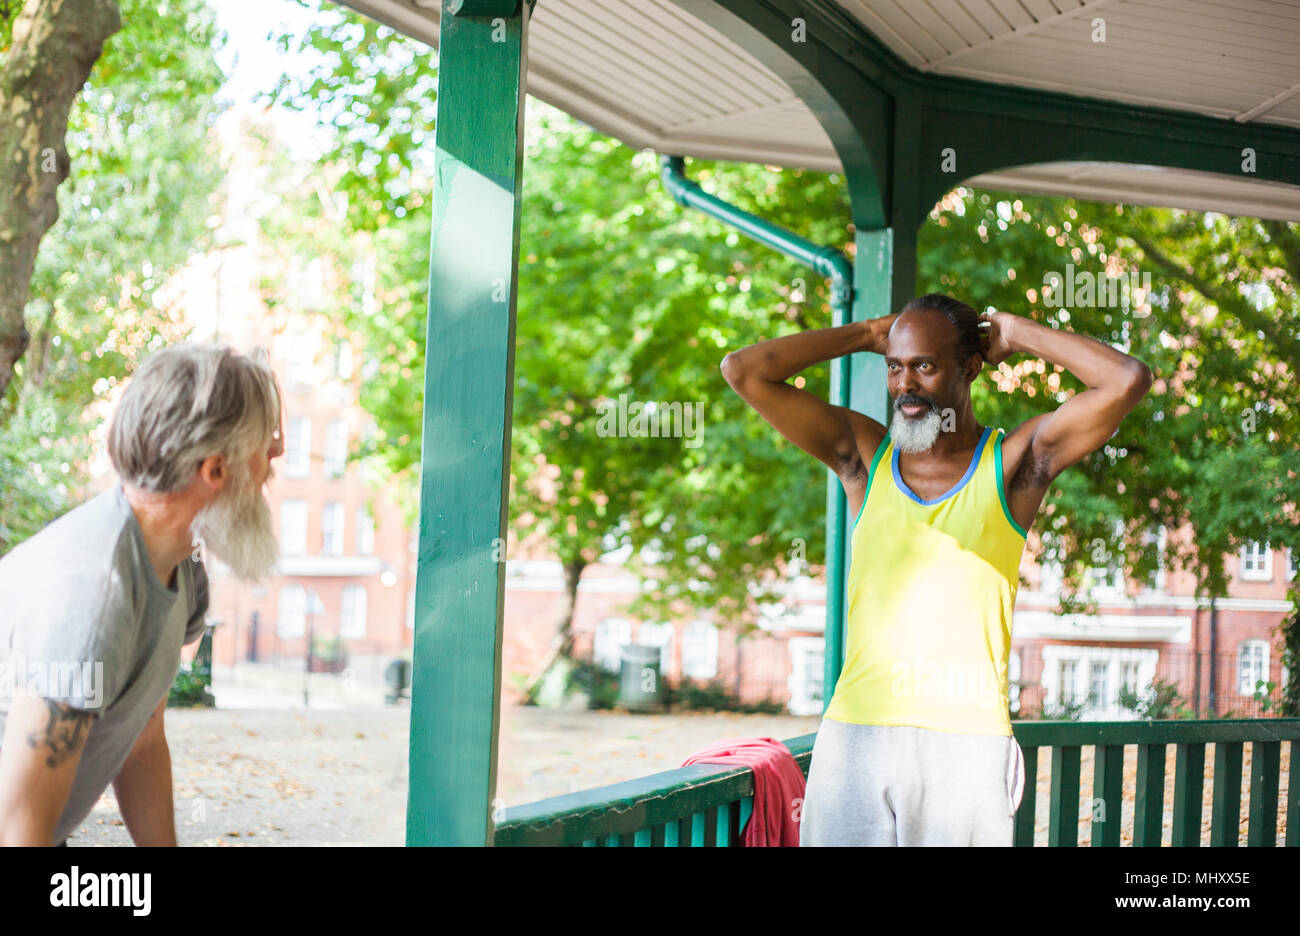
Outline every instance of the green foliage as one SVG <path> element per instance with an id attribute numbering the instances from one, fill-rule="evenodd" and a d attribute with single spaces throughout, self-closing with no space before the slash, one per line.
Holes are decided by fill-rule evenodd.
<path id="1" fill-rule="evenodd" d="M 1294 506 L 1300 469 L 1300 418 L 1293 403 L 1294 362 L 1300 358 L 1299 236 L 1294 225 L 1214 214 L 1044 198 L 960 188 L 937 206 L 920 237 L 920 291 L 937 290 L 1111 343 L 1149 364 L 1158 380 L 1108 444 L 1063 473 L 1050 487 L 1036 525 L 1044 537 L 1044 554 L 1065 566 L 1067 594 L 1073 592 L 1087 609 L 1086 569 L 1122 566 L 1129 578 L 1147 582 L 1157 569 L 1157 546 L 1147 537 L 1160 526 L 1195 531 L 1189 542 L 1169 537 L 1166 566 L 1196 571 L 1200 594 L 1225 595 L 1228 583 L 1222 559 L 1249 539 L 1268 540 L 1276 547 L 1294 540 Z M 1025 372 L 1026 356 L 1014 354 L 1003 366 L 1005 388 L 999 390 L 989 370 L 972 387 L 975 409 L 983 422 L 1012 428 L 1085 389 L 1069 372 Z M 1092 274 L 1150 273 L 1152 289 L 1146 316 L 1133 307 L 1045 303 L 1042 289 L 1047 273 L 1067 273 L 1067 263 Z"/>
<path id="2" fill-rule="evenodd" d="M 625 549 L 648 584 L 631 613 L 656 618 L 702 609 L 743 630 L 753 619 L 755 583 L 768 585 L 792 570 L 787 559 L 801 542 L 813 571 L 824 562 L 825 471 L 782 439 L 726 387 L 717 370 L 725 352 L 764 338 L 830 324 L 825 284 L 797 265 L 665 195 L 653 154 L 635 152 L 535 100 L 529 100 L 521 238 L 510 514 L 514 535 L 541 535 L 562 562 L 581 566 L 612 550 Z M 1300 467 L 1300 428 L 1290 392 L 1300 333 L 1300 237 L 1292 225 L 1202 213 L 1018 196 L 962 187 L 937 204 L 919 238 L 917 292 L 941 291 L 1111 343 L 1150 365 L 1158 382 L 1109 442 L 1055 479 L 1037 521 L 1044 557 L 1065 566 L 1065 610 L 1090 608 L 1087 569 L 1122 567 L 1130 580 L 1148 581 L 1157 570 L 1156 528 L 1195 531 L 1186 541 L 1171 536 L 1164 562 L 1170 572 L 1192 568 L 1201 594 L 1227 594 L 1223 557 L 1251 538 L 1287 542 Z M 364 339 L 377 368 L 362 394 L 379 427 L 367 450 L 403 486 L 408 517 L 413 518 L 422 429 L 420 382 L 424 367 L 431 179 L 426 145 L 435 120 L 427 50 L 341 8 L 331 8 L 304 43 L 325 57 L 310 78 L 283 82 L 279 98 L 304 107 L 328 101 L 336 142 L 324 161 L 341 169 L 351 235 L 376 256 L 376 302 L 369 309 L 351 293 L 337 311 Z M 687 169 L 708 191 L 819 242 L 851 250 L 852 234 L 844 182 L 836 175 L 692 160 Z M 971 390 L 980 421 L 1010 429 L 1087 389 L 1074 374 L 1015 355 L 997 373 L 987 369 Z M 701 402 L 705 413 L 701 446 L 688 449 L 679 438 L 604 438 L 597 431 L 600 402 L 628 400 Z M 1152 290 L 1131 306 L 1047 305 L 1041 291 L 1045 275 L 1068 266 L 1094 274 L 1150 273 Z M 808 390 L 826 395 L 829 369 L 824 364 L 805 373 Z"/>
<path id="3" fill-rule="evenodd" d="M 1280 663 L 1283 670 L 1291 676 L 1280 693 L 1280 698 L 1277 703 L 1277 714 L 1283 717 L 1300 717 L 1300 575 L 1289 586 L 1287 596 L 1292 605 L 1293 611 L 1278 627 L 1282 650 Z M 1300 549 L 1296 549 L 1294 555 L 1300 558 Z"/>
<path id="4" fill-rule="evenodd" d="M 1144 691 L 1136 692 L 1121 687 L 1118 693 L 1118 704 L 1143 719 L 1196 718 L 1196 712 L 1180 696 L 1177 685 L 1160 679 L 1154 679 Z"/>
<path id="5" fill-rule="evenodd" d="M 175 680 L 169 692 L 167 707 L 215 707 L 215 698 L 210 691 L 211 673 L 205 668 L 196 668 L 182 662 Z"/>
<path id="6" fill-rule="evenodd" d="M 91 436 L 105 416 L 103 404 L 144 352 L 182 337 L 176 310 L 168 307 L 161 290 L 168 277 L 208 243 L 207 223 L 222 174 L 209 134 L 217 112 L 213 99 L 223 79 L 212 50 L 218 40 L 212 10 L 201 0 L 119 0 L 124 28 L 109 40 L 69 115 L 67 137 L 72 173 L 58 191 L 59 219 L 43 239 L 37 259 L 26 316 L 32 340 L 0 409 L 0 553 L 28 537 L 77 501 L 91 447 Z"/>

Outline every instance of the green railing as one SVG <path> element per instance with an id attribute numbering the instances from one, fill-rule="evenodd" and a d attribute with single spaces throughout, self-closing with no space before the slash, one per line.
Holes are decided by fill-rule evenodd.
<path id="1" fill-rule="evenodd" d="M 1093 845 L 1120 845 L 1125 746 L 1136 746 L 1136 787 L 1134 792 L 1133 845 L 1160 845 L 1163 826 L 1167 745 L 1175 744 L 1172 798 L 1172 845 L 1199 845 L 1202 828 L 1206 744 L 1214 744 L 1210 844 L 1233 846 L 1239 844 L 1243 744 L 1251 743 L 1247 845 L 1275 845 L 1278 830 L 1282 743 L 1291 741 L 1285 810 L 1287 846 L 1300 846 L 1300 744 L 1300 719 L 1229 719 L 1104 722 L 1017 722 L 1012 727 L 1025 755 L 1026 785 L 1015 823 L 1014 844 L 1033 846 L 1038 800 L 1036 777 L 1041 753 L 1050 758 L 1050 792 L 1048 798 L 1048 845 L 1077 846 L 1080 817 L 1082 749 L 1092 747 L 1094 784 L 1088 810 Z M 695 765 L 506 809 L 495 831 L 496 846 L 556 845 L 579 846 L 736 846 L 752 808 L 753 778 L 749 768 L 714 765 Z M 816 734 L 808 734 L 785 742 L 806 775 Z"/>

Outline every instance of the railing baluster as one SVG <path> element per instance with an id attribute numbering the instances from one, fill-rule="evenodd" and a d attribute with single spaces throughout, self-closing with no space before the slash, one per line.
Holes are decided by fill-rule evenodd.
<path id="1" fill-rule="evenodd" d="M 1287 810 L 1287 823 L 1285 843 L 1286 847 L 1300 847 L 1300 743 L 1293 739 L 1289 743 L 1290 754 L 1289 759 L 1289 772 Z"/>
<path id="2" fill-rule="evenodd" d="M 690 839 L 691 847 L 702 847 L 705 843 L 705 813 L 697 812 L 690 817 L 691 823 L 691 832 Z"/>
<path id="3" fill-rule="evenodd" d="M 620 836 L 616 833 L 606 836 L 605 847 L 620 847 Z"/>
<path id="4" fill-rule="evenodd" d="M 1172 846 L 1179 847 L 1189 846 L 1199 847 L 1201 843 L 1204 783 L 1205 743 L 1188 743 L 1176 744 L 1172 839 Z"/>
<path id="5" fill-rule="evenodd" d="M 1211 846 L 1216 847 L 1230 846 L 1235 847 L 1239 845 L 1239 831 L 1243 742 L 1215 742 L 1215 762 L 1212 807 Z"/>
<path id="6" fill-rule="evenodd" d="M 632 847 L 650 847 L 652 843 L 652 830 L 648 828 L 636 831 L 633 836 Z"/>
<path id="7" fill-rule="evenodd" d="M 719 807 L 711 807 L 704 812 L 704 838 L 702 845 L 706 847 L 718 847 Z"/>
<path id="8" fill-rule="evenodd" d="M 753 797 L 749 796 L 742 799 L 740 803 L 738 828 L 743 829 L 752 814 L 753 802 Z"/>
<path id="9" fill-rule="evenodd" d="M 1030 847 L 1034 846 L 1037 779 L 1038 747 L 1026 747 L 1022 745 L 1024 760 L 1025 777 L 1022 798 L 1015 817 L 1014 845 L 1022 847 Z"/>
<path id="10" fill-rule="evenodd" d="M 597 841 L 593 839 L 585 839 L 582 844 L 583 847 L 597 847 Z"/>
<path id="11" fill-rule="evenodd" d="M 1166 755 L 1165 744 L 1161 743 L 1138 744 L 1138 753 L 1134 819 L 1134 846 L 1150 846 L 1159 847 L 1161 843 L 1163 816 L 1163 801 Z"/>
<path id="12" fill-rule="evenodd" d="M 666 839 L 669 826 L 676 824 L 674 823 L 666 825 L 662 824 L 654 826 L 650 833 L 650 847 L 663 847 L 667 844 Z"/>
<path id="13" fill-rule="evenodd" d="M 1080 760 L 1081 748 L 1078 744 L 1052 747 L 1051 808 L 1049 823 L 1049 846 L 1077 846 L 1079 817 Z"/>
<path id="14" fill-rule="evenodd" d="M 1249 820 L 1247 843 L 1250 847 L 1274 846 L 1276 842 L 1280 760 L 1280 741 L 1253 741 L 1250 787 Z"/>
<path id="15" fill-rule="evenodd" d="M 735 843 L 730 834 L 731 816 L 734 806 L 728 802 L 717 807 L 716 828 L 716 837 L 715 841 L 717 847 L 730 847 Z"/>
<path id="16" fill-rule="evenodd" d="M 1124 745 L 1096 745 L 1094 756 L 1094 801 L 1092 805 L 1091 845 L 1095 847 L 1120 845 L 1122 810 Z"/>
<path id="17" fill-rule="evenodd" d="M 739 800 L 731 803 L 728 808 L 728 842 L 731 847 L 738 847 L 742 846 L 741 835 L 742 822 L 741 817 L 743 801 Z"/>
<path id="18" fill-rule="evenodd" d="M 664 847 L 680 847 L 682 839 L 681 834 L 682 819 L 670 822 L 665 825 L 664 842 Z"/>

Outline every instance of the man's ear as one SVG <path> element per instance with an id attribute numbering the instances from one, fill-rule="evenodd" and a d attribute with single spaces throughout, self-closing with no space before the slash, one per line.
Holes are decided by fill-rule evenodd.
<path id="1" fill-rule="evenodd" d="M 215 491 L 220 491 L 228 481 L 231 473 L 229 465 L 223 454 L 217 454 L 204 459 L 199 465 L 198 470 L 199 476 L 203 483 Z"/>

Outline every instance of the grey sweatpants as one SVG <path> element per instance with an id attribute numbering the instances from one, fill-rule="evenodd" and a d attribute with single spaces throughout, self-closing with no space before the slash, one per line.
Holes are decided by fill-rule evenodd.
<path id="1" fill-rule="evenodd" d="M 960 734 L 906 726 L 863 726 L 823 718 L 814 744 L 800 821 L 800 846 L 889 846 L 970 845 L 1011 846 L 1015 814 L 1024 784 L 1023 754 L 1014 737 Z"/>

